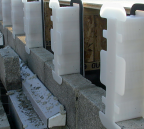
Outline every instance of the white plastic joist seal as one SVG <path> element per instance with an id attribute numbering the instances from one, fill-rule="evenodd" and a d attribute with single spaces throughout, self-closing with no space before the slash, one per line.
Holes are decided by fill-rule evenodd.
<path id="1" fill-rule="evenodd" d="M 58 0 L 50 0 L 49 5 L 50 8 L 56 8 L 60 7 L 59 2 Z"/>
<path id="2" fill-rule="evenodd" d="M 59 127 L 57 126 L 61 127 L 59 126 L 65 126 L 66 118 L 66 114 L 63 114 L 59 113 L 54 116 L 48 119 L 48 127 L 50 128 L 55 127 Z"/>
<path id="3" fill-rule="evenodd" d="M 120 64 L 124 64 L 122 66 L 123 71 L 120 74 L 120 75 L 125 73 L 125 65 L 125 61 L 122 59 L 116 56 L 116 39 L 119 39 L 120 42 L 122 42 L 122 38 L 121 35 L 116 34 L 116 24 L 117 20 L 122 21 L 126 21 L 126 13 L 124 9 L 121 5 L 112 3 L 107 3 L 102 6 L 100 12 L 100 16 L 104 18 L 107 18 L 107 26 L 108 26 L 107 30 L 104 30 L 103 32 L 103 36 L 108 39 L 107 40 L 108 47 L 107 51 L 101 51 L 101 73 L 100 78 L 102 83 L 106 85 L 107 88 L 106 93 L 106 98 L 102 96 L 102 100 L 106 107 L 105 112 L 105 114 L 100 111 L 99 114 L 102 124 L 108 129 L 121 129 L 115 122 L 115 121 L 114 117 L 115 113 L 119 114 L 120 110 L 118 106 L 116 105 L 114 101 L 115 99 L 115 92 L 118 92 L 119 96 L 124 94 L 125 87 L 124 89 L 124 84 L 123 82 L 125 81 L 122 77 L 122 85 L 123 85 L 119 92 L 117 89 L 114 79 L 115 79 L 117 74 L 115 69 L 118 61 Z"/>

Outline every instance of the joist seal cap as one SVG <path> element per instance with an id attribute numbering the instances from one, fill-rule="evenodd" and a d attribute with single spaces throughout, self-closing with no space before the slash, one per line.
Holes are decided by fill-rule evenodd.
<path id="1" fill-rule="evenodd" d="M 49 5 L 50 8 L 59 8 L 60 7 L 59 2 L 58 0 L 50 0 Z"/>
<path id="2" fill-rule="evenodd" d="M 104 18 L 116 19 L 122 21 L 126 21 L 126 12 L 124 8 L 122 8 L 124 7 L 120 5 L 115 3 L 107 3 L 103 5 L 100 10 L 100 16 Z"/>

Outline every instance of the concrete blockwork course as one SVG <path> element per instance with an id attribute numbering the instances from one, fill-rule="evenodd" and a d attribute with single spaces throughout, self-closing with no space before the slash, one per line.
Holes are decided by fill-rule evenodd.
<path id="1" fill-rule="evenodd" d="M 10 47 L 8 47 L 4 49 L 0 49 L 0 72 L 1 70 L 0 75 L 0 77 L 3 83 L 5 88 L 7 91 L 11 90 L 15 90 L 21 88 L 21 81 L 20 72 L 19 57 Z"/>

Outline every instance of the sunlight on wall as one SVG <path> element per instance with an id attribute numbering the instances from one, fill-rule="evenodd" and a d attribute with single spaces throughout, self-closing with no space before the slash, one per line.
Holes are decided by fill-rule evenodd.
<path id="1" fill-rule="evenodd" d="M 125 7 L 130 7 L 135 3 L 143 3 L 144 5 L 144 1 L 142 0 L 81 0 L 85 3 L 89 3 L 98 4 L 102 4 L 110 2 L 115 3 L 119 3 Z M 61 1 L 71 1 L 69 0 L 58 0 Z"/>

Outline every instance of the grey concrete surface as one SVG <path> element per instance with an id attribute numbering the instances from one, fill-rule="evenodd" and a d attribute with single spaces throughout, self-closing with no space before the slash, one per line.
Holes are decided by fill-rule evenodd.
<path id="1" fill-rule="evenodd" d="M 66 119 L 67 117 L 66 123 L 70 129 L 75 129 L 76 127 L 76 115 L 75 100 L 75 91 L 74 93 L 73 88 L 68 85 L 64 82 L 63 83 L 61 86 L 56 83 L 53 79 L 52 75 L 52 71 L 50 67 L 48 66 L 53 64 L 52 63 L 51 61 L 45 63 L 45 81 L 44 83 L 49 90 L 55 95 L 53 96 L 56 96 L 60 102 L 61 103 L 64 105 L 67 112 L 67 114 Z"/>
<path id="2" fill-rule="evenodd" d="M 99 116 L 99 111 L 103 111 L 104 113 L 104 104 L 102 102 L 101 96 L 104 96 L 105 95 L 105 91 L 104 90 L 100 88 L 95 86 L 95 87 L 87 89 L 84 89 L 79 92 L 77 98 L 77 129 L 105 129 L 101 123 Z"/>
<path id="3" fill-rule="evenodd" d="M 0 49 L 0 72 L 1 70 L 0 74 L 0 78 L 3 83 L 6 90 L 9 91 L 7 90 L 12 90 L 21 88 L 21 82 L 20 71 L 19 58 L 17 54 L 9 47 L 10 48 L 4 49 Z"/>
<path id="4" fill-rule="evenodd" d="M 31 70 L 35 73 L 42 82 L 44 82 L 44 71 L 45 73 L 44 68 L 44 63 L 49 60 L 52 60 L 53 58 L 53 54 L 50 53 L 50 52 L 43 48 L 32 48 L 31 51 L 30 55 L 28 57 L 28 65 Z"/>
<path id="5" fill-rule="evenodd" d="M 121 128 L 122 129 L 144 129 L 144 120 L 141 116 L 140 118 L 137 118 L 129 120 L 118 122 L 117 123 Z"/>
<path id="6" fill-rule="evenodd" d="M 25 40 L 25 36 L 16 36 L 15 40 L 16 39 L 15 41 L 16 47 L 15 51 L 19 54 L 20 57 L 27 65 L 28 55 L 25 50 L 25 46 L 26 44 Z"/>
<path id="7" fill-rule="evenodd" d="M 29 99 L 28 101 L 27 95 L 26 97 L 23 91 L 23 90 L 18 91 L 16 90 L 12 90 L 14 91 L 10 91 L 14 93 L 9 95 L 10 112 L 11 117 L 17 128 L 18 129 L 46 129 L 47 125 L 46 126 L 37 114 L 37 113 L 34 109 L 30 101 Z"/>
<path id="8" fill-rule="evenodd" d="M 12 25 L 11 27 L 7 27 L 8 31 L 7 32 L 7 41 L 8 43 L 7 44 L 15 50 L 16 48 L 15 39 L 14 39 L 12 34 L 13 30 L 12 32 Z"/>

